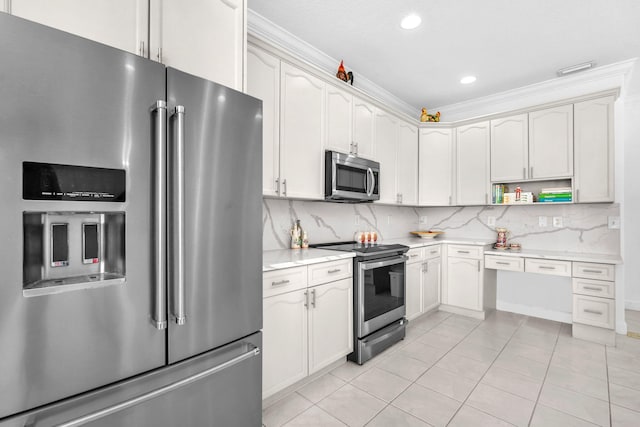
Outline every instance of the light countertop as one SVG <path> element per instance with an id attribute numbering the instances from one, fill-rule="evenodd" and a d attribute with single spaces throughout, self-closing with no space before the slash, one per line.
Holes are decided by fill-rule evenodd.
<path id="1" fill-rule="evenodd" d="M 271 250 L 263 252 L 263 272 L 311 264 L 356 257 L 354 253 L 320 249 L 309 248 L 307 249 L 293 249 Z"/>
<path id="2" fill-rule="evenodd" d="M 494 240 L 467 238 L 455 238 L 437 237 L 429 239 L 425 239 L 417 237 L 410 236 L 405 238 L 387 239 L 380 243 L 383 244 L 402 244 L 414 248 L 442 244 L 456 244 L 467 245 L 484 246 L 492 244 L 496 241 Z"/>
<path id="3" fill-rule="evenodd" d="M 618 255 L 603 254 L 581 253 L 541 250 L 524 248 L 520 251 L 502 250 L 491 249 L 489 250 L 485 250 L 485 254 L 495 255 L 511 257 L 521 257 L 543 259 L 585 262 L 609 264 L 622 264 L 622 258 Z"/>

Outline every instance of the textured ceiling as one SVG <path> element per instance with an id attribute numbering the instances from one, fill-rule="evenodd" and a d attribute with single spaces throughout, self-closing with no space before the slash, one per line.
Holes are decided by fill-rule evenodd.
<path id="1" fill-rule="evenodd" d="M 600 66 L 640 56 L 640 0 L 451 0 L 247 0 L 249 8 L 334 58 L 344 60 L 346 69 L 359 73 L 417 109 L 423 106 L 431 108 L 443 106 L 555 78 L 557 69 L 593 60 Z M 399 28 L 401 17 L 413 11 L 422 17 L 422 24 L 418 29 L 409 31 Z M 459 79 L 468 74 L 476 75 L 478 79 L 473 85 L 460 85 Z"/>

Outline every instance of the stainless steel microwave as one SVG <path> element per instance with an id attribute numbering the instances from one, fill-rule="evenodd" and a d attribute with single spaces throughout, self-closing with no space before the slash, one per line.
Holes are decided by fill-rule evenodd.
<path id="1" fill-rule="evenodd" d="M 366 202 L 379 200 L 379 185 L 380 163 L 334 151 L 325 151 L 325 200 L 340 202 Z"/>

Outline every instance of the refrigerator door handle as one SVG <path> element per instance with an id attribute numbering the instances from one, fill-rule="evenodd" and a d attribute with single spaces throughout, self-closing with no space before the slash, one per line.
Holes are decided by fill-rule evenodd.
<path id="1" fill-rule="evenodd" d="M 140 404 L 198 381 L 229 368 L 251 358 L 259 355 L 261 351 L 259 347 L 248 344 L 250 348 L 248 351 L 234 358 L 223 363 L 178 381 L 169 384 L 138 396 L 132 399 L 115 404 L 97 411 L 65 422 L 55 427 L 77 427 L 97 420 Z"/>
<path id="2" fill-rule="evenodd" d="M 154 245 L 155 293 L 153 303 L 153 310 L 152 323 L 159 330 L 164 330 L 167 326 L 166 297 L 166 265 L 164 248 L 166 243 L 166 219 L 164 207 L 166 202 L 166 134 L 167 108 L 166 102 L 158 99 L 151 109 L 154 120 L 154 160 L 155 164 L 154 171 L 155 184 L 154 193 L 155 200 L 154 229 L 156 244 Z"/>
<path id="3" fill-rule="evenodd" d="M 172 241 L 171 245 L 172 257 L 170 267 L 172 273 L 173 291 L 173 315 L 178 326 L 186 324 L 185 299 L 185 274 L 184 216 L 184 155 L 185 133 L 184 123 L 185 109 L 181 104 L 175 107 L 173 116 L 175 120 L 174 126 L 175 132 L 172 147 L 172 198 L 171 202 L 172 206 L 171 213 Z"/>

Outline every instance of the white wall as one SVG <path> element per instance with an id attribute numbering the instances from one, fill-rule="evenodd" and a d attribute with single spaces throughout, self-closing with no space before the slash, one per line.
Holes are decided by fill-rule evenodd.
<path id="1" fill-rule="evenodd" d="M 624 104 L 624 189 L 623 222 L 624 233 L 623 242 L 624 274 L 625 284 L 624 288 L 626 307 L 640 311 L 640 168 L 640 90 L 638 93 L 630 94 L 625 97 Z M 634 79 L 640 81 L 640 72 L 636 72 Z"/>

